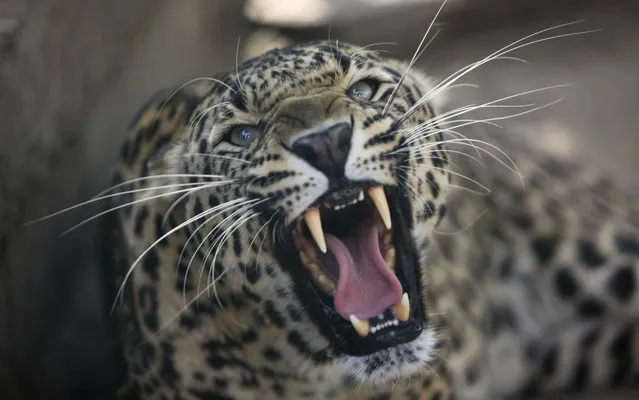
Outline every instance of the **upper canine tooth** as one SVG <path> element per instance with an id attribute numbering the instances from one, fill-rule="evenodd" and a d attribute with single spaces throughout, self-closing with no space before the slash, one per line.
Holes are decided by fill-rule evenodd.
<path id="1" fill-rule="evenodd" d="M 307 210 L 304 214 L 304 218 L 311 234 L 317 245 L 322 252 L 322 253 L 326 253 L 327 249 L 322 227 L 319 209 L 318 207 Z"/>
<path id="2" fill-rule="evenodd" d="M 407 321 L 409 318 L 410 310 L 410 306 L 408 294 L 404 293 L 400 302 L 400 303 L 392 307 L 391 309 L 393 313 L 397 318 L 399 320 L 403 322 Z"/>
<path id="3" fill-rule="evenodd" d="M 363 320 L 362 320 L 358 318 L 354 315 L 350 315 L 349 319 L 359 336 L 364 337 L 366 337 L 369 333 L 371 329 L 370 330 L 370 325 L 369 321 L 365 319 Z"/>
<path id="4" fill-rule="evenodd" d="M 391 218 L 388 203 L 382 186 L 376 186 L 368 190 L 368 194 L 372 200 L 376 207 L 383 221 L 386 228 L 390 230 L 391 228 Z"/>

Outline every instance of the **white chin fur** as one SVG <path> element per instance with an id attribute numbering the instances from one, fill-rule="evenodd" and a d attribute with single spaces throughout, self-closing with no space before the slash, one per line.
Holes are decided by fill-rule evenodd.
<path id="1" fill-rule="evenodd" d="M 341 365 L 345 374 L 359 384 L 382 384 L 419 374 L 424 374 L 430 371 L 429 366 L 435 354 L 436 337 L 434 331 L 430 328 L 425 331 L 414 341 L 383 350 L 364 356 L 346 356 L 341 361 Z M 405 354 L 407 349 L 409 354 Z"/>

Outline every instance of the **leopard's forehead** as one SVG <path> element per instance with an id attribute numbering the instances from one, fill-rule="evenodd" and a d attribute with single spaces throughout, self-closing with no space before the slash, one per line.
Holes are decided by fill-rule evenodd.
<path id="1" fill-rule="evenodd" d="M 260 56 L 250 59 L 225 74 L 220 78 L 226 85 L 218 88 L 218 94 L 224 97 L 228 96 L 232 103 L 245 111 L 257 113 L 265 113 L 275 104 L 288 96 L 304 93 L 317 88 L 341 88 L 342 84 L 365 74 L 384 77 L 397 75 L 396 71 L 382 66 L 383 59 L 374 52 L 350 44 L 337 41 L 315 41 L 295 45 L 285 48 L 272 50 Z"/>

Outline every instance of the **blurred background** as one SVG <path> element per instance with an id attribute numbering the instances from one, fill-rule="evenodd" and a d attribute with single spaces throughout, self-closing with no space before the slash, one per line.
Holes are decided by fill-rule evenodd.
<path id="1" fill-rule="evenodd" d="M 102 318 L 95 252 L 95 223 L 60 238 L 63 231 L 99 209 L 88 208 L 24 228 L 23 223 L 87 199 L 108 186 L 109 173 L 129 121 L 136 109 L 156 90 L 228 69 L 250 56 L 300 40 L 329 38 L 365 45 L 380 43 L 376 48 L 409 59 L 441 3 L 427 0 L 127 0 L 4 0 L 0 2 L 0 276 L 0 399 L 106 399 L 113 383 Z M 639 112 L 639 3 L 629 0 L 449 0 L 436 25 L 439 34 L 420 59 L 419 65 L 439 79 L 525 35 L 563 23 L 585 20 L 559 33 L 595 30 L 599 32 L 550 41 L 522 49 L 514 54 L 529 63 L 501 61 L 480 68 L 463 80 L 480 87 L 455 90 L 448 97 L 452 105 L 475 103 L 546 86 L 570 83 L 574 85 L 526 98 L 542 104 L 562 97 L 563 101 L 542 111 L 504 122 L 506 133 L 530 135 L 552 151 L 575 155 L 613 174 L 623 183 L 635 185 L 639 162 Z"/>

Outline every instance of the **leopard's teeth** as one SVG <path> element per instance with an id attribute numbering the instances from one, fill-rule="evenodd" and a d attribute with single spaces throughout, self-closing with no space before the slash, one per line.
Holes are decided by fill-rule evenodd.
<path id="1" fill-rule="evenodd" d="M 396 261 L 396 251 L 394 247 L 390 246 L 386 252 L 384 256 L 384 260 L 388 267 L 392 269 L 396 268 L 395 267 Z"/>
<path id="2" fill-rule="evenodd" d="M 398 320 L 404 322 L 408 320 L 410 315 L 410 304 L 408 294 L 404 293 L 401 300 L 399 304 L 391 307 L 392 312 L 396 316 Z"/>
<path id="3" fill-rule="evenodd" d="M 316 274 L 321 273 L 320 266 L 317 264 L 313 262 L 309 262 L 311 263 L 305 264 L 308 269 L 314 274 Z"/>
<path id="4" fill-rule="evenodd" d="M 383 236 L 383 243 L 386 245 L 390 245 L 392 240 L 392 238 L 390 232 L 385 232 Z"/>
<path id="5" fill-rule="evenodd" d="M 396 326 L 400 323 L 399 322 L 398 320 L 394 318 L 393 320 L 388 320 L 371 327 L 370 331 L 371 333 L 375 333 L 391 326 Z"/>
<path id="6" fill-rule="evenodd" d="M 392 227 L 389 207 L 384 190 L 382 186 L 377 186 L 369 189 L 368 194 L 371 199 L 376 207 L 385 226 L 389 231 Z"/>
<path id="7" fill-rule="evenodd" d="M 354 315 L 350 315 L 349 319 L 355 330 L 357 332 L 359 336 L 364 337 L 365 337 L 369 334 L 370 330 L 370 324 L 368 320 L 364 319 L 363 320 L 358 318 Z"/>
<path id="8" fill-rule="evenodd" d="M 358 198 L 358 202 L 359 200 L 360 202 L 364 200 L 365 196 L 364 198 L 364 194 L 363 191 L 360 191 Z"/>
<path id="9" fill-rule="evenodd" d="M 316 280 L 320 287 L 325 291 L 329 293 L 331 293 L 335 292 L 336 288 L 335 283 L 325 275 L 321 273 L 318 273 L 315 277 Z"/>
<path id="10" fill-rule="evenodd" d="M 310 259 L 304 251 L 299 251 L 299 255 L 301 260 L 304 265 L 306 265 L 310 264 L 311 260 Z"/>
<path id="11" fill-rule="evenodd" d="M 327 293 L 334 296 L 336 289 L 336 284 L 328 276 L 324 274 L 320 265 L 313 259 L 311 255 L 308 254 L 303 250 L 298 252 L 303 265 L 311 274 L 314 280 L 318 287 Z"/>
<path id="12" fill-rule="evenodd" d="M 327 248 L 324 236 L 320 215 L 319 208 L 315 207 L 306 211 L 304 214 L 304 219 L 308 227 L 310 232 L 318 247 L 323 253 L 327 253 Z"/>

